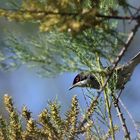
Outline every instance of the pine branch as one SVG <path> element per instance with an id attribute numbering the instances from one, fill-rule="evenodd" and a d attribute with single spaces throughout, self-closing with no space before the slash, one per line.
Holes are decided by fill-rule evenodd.
<path id="1" fill-rule="evenodd" d="M 104 84 L 101 89 L 98 93 L 98 94 L 94 100 L 92 100 L 92 101 L 89 108 L 88 108 L 86 113 L 84 114 L 87 114 L 85 118 L 83 119 L 78 128 L 81 129 L 87 121 L 92 115 L 94 111 L 92 109 L 96 107 L 94 106 L 96 106 L 98 102 L 98 98 L 99 98 L 102 92 L 105 88 L 108 82 L 112 76 L 113 73 L 116 67 L 120 61 L 124 54 L 127 50 L 131 43 L 135 35 L 138 30 L 139 26 L 139 21 L 140 19 L 138 19 L 138 22 L 132 30 L 127 39 L 126 43 L 125 43 L 123 48 L 121 50 L 114 62 L 113 65 L 112 70 L 111 68 L 110 73 L 104 83 Z"/>
<path id="2" fill-rule="evenodd" d="M 42 17 L 42 19 L 46 17 L 44 16 L 54 15 L 67 16 L 71 16 L 75 18 L 78 16 L 80 16 L 78 17 L 82 16 L 83 13 L 73 12 L 56 12 L 52 11 L 38 10 L 28 10 L 24 9 L 26 10 L 9 9 L 0 8 L 0 10 L 4 11 L 3 12 L 5 11 L 7 13 L 14 13 L 29 14 L 42 14 L 39 16 L 41 20 Z M 97 13 L 98 14 L 93 15 L 94 17 L 103 18 L 107 20 L 111 19 L 122 20 L 132 20 L 132 19 L 136 21 L 139 20 L 139 14 L 138 16 L 136 15 L 132 16 L 128 16 L 114 15 L 105 15 Z M 4 13 L 3 16 L 5 16 Z"/>

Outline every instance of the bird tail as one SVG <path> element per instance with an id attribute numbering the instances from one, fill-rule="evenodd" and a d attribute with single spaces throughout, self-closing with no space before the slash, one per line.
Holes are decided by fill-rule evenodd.
<path id="1" fill-rule="evenodd" d="M 140 62 L 140 51 L 128 62 L 134 66 L 138 65 Z"/>

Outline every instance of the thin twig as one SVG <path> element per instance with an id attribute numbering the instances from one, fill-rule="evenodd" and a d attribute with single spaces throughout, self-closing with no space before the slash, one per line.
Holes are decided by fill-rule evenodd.
<path id="1" fill-rule="evenodd" d="M 98 103 L 98 98 L 99 98 L 101 93 L 98 93 L 98 94 L 95 99 L 93 99 L 88 109 L 87 110 L 86 114 L 85 112 L 86 115 L 82 121 L 79 125 L 78 130 L 82 130 L 81 129 L 87 121 L 87 120 L 91 118 L 93 111 L 92 109 L 95 108 Z"/>
<path id="2" fill-rule="evenodd" d="M 128 23 L 131 23 L 133 19 L 137 16 L 140 11 L 140 6 L 135 13 L 134 13 L 130 22 Z"/>
<path id="3" fill-rule="evenodd" d="M 109 119 L 109 123 L 110 127 L 112 140 L 115 140 L 115 134 L 114 129 L 112 116 L 111 111 L 109 99 L 107 93 L 106 89 L 104 92 L 104 94 L 105 102 L 108 114 Z"/>
<path id="4" fill-rule="evenodd" d="M 117 97 L 114 96 L 116 95 L 111 94 L 111 95 L 113 98 L 113 103 L 114 101 L 115 100 L 114 106 L 118 106 L 116 107 L 115 107 L 117 111 L 119 115 L 120 114 L 123 114 L 121 112 L 119 113 L 118 111 L 122 111 L 121 110 L 118 103 L 119 102 L 121 105 L 125 110 L 132 122 L 134 126 L 137 133 L 138 138 L 139 137 L 138 133 L 139 135 L 139 130 L 131 114 L 128 110 L 126 106 L 124 104 L 120 98 L 121 95 L 124 88 L 124 86 L 120 91 Z M 127 125 L 125 123 L 125 119 L 120 117 L 123 117 L 123 115 L 118 117 L 121 118 L 121 122 L 120 120 L 121 123 L 124 119 L 124 122 L 123 123 L 125 124 L 125 128 L 122 130 L 125 130 L 124 133 L 128 132 Z M 117 104 L 115 104 L 116 103 L 117 101 Z M 121 126 L 124 127 L 123 125 Z M 127 133 L 126 136 L 128 135 Z"/>
<path id="5" fill-rule="evenodd" d="M 107 89 L 105 89 L 104 92 L 105 105 L 107 110 L 109 120 L 109 124 L 111 132 L 111 136 L 112 140 L 115 140 L 115 134 L 114 129 L 113 120 L 111 112 L 110 104 L 109 97 L 107 93 Z M 100 68 L 103 67 L 99 57 L 97 55 L 97 59 L 98 65 Z M 101 84 L 105 83 L 104 82 L 104 77 L 101 77 Z"/>
<path id="6" fill-rule="evenodd" d="M 132 28 L 132 31 L 129 35 L 125 44 L 124 45 L 124 46 L 121 50 L 117 57 L 113 63 L 113 65 L 107 78 L 108 79 L 106 79 L 104 84 L 99 92 L 102 92 L 106 86 L 108 81 L 109 81 L 112 76 L 113 73 L 116 67 L 120 61 L 124 54 L 127 50 L 130 45 L 130 44 L 132 41 L 135 35 L 138 30 L 139 26 L 139 23 L 137 23 L 134 28 L 133 30 Z"/>
<path id="7" fill-rule="evenodd" d="M 56 12 L 52 11 L 38 10 L 32 10 L 22 9 L 24 10 L 20 9 L 10 9 L 0 8 L 0 10 L 4 10 L 8 12 L 18 12 L 22 13 L 26 14 L 24 13 L 37 14 L 44 14 L 44 16 L 50 15 L 54 15 L 67 16 L 74 16 L 74 17 L 78 16 L 82 16 L 83 13 L 79 12 L 80 13 L 76 12 Z M 108 19 L 124 20 L 132 20 L 130 19 L 134 18 L 132 19 L 137 21 L 139 18 L 139 16 L 131 17 L 133 16 L 126 16 L 112 15 L 104 15 L 97 13 L 99 14 L 92 15 L 95 17 L 103 18 Z"/>
<path id="8" fill-rule="evenodd" d="M 97 107 L 94 105 L 97 105 L 99 97 L 100 97 L 101 93 L 105 88 L 107 84 L 107 83 L 110 79 L 111 78 L 114 71 L 116 67 L 120 61 L 124 54 L 127 50 L 130 45 L 130 44 L 132 41 L 139 27 L 139 23 L 137 23 L 134 28 L 129 35 L 125 44 L 124 45 L 124 46 L 121 50 L 119 54 L 113 64 L 113 66 L 110 72 L 110 73 L 107 78 L 103 86 L 100 91 L 97 92 L 98 94 L 95 99 L 93 99 L 88 109 L 87 108 L 87 112 L 85 113 L 86 115 L 83 119 L 79 125 L 78 129 L 80 130 L 84 125 L 87 121 L 87 120 L 91 118 L 93 111 L 91 111 L 91 109 Z"/>
<path id="9" fill-rule="evenodd" d="M 128 130 L 125 120 L 125 118 L 124 118 L 118 103 L 119 100 L 115 97 L 116 96 L 112 94 L 112 97 L 114 101 L 114 107 L 115 107 L 118 114 L 118 116 L 120 120 L 122 127 L 123 130 L 125 135 L 125 139 L 127 140 L 131 140 L 130 133 Z"/>
<path id="10" fill-rule="evenodd" d="M 82 88 L 82 90 L 83 96 L 87 107 L 89 107 L 87 99 L 85 94 L 83 90 Z"/>
<path id="11" fill-rule="evenodd" d="M 139 130 L 136 123 L 135 124 L 135 119 L 134 121 L 133 117 L 124 104 L 120 98 L 118 99 L 121 105 L 125 110 L 132 122 L 137 133 L 137 136 L 139 136 L 138 133 L 139 135 Z"/>

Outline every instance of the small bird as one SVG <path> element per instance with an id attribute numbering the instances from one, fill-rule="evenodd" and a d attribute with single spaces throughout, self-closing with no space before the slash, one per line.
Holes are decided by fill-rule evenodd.
<path id="1" fill-rule="evenodd" d="M 129 81 L 132 74 L 135 68 L 140 62 L 140 50 L 132 59 L 125 64 L 120 66 L 117 66 L 115 70 L 117 74 L 116 90 L 117 89 L 122 89 L 127 82 Z M 77 75 L 76 76 L 73 81 L 73 82 L 72 86 L 68 89 L 70 90 L 76 87 L 88 87 L 96 89 L 101 89 L 100 83 L 99 82 L 95 76 L 94 73 L 89 72 L 85 71 L 82 72 Z M 109 69 L 110 71 L 111 67 L 110 65 L 109 67 L 105 68 L 107 76 L 109 73 Z"/>

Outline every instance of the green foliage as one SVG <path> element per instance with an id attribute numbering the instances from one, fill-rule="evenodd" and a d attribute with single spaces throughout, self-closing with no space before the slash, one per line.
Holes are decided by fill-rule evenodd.
<path id="1" fill-rule="evenodd" d="M 79 32 L 88 28 L 106 28 L 103 23 L 104 23 L 102 19 L 97 17 L 96 18 L 96 14 L 101 13 L 109 13 L 109 9 L 111 8 L 113 9 L 115 4 L 118 4 L 113 0 L 96 1 L 86 0 L 87 1 L 79 0 L 56 0 L 58 1 L 50 0 L 44 0 L 46 1 L 38 0 L 22 0 L 22 2 L 20 6 L 15 10 L 9 9 L 11 10 L 0 9 L 0 16 L 4 16 L 4 17 L 8 18 L 9 21 L 15 20 L 16 21 L 30 21 L 39 22 L 41 31 L 47 31 L 54 28 L 60 31 L 66 31 L 68 30 L 74 33 L 75 33 Z"/>
<path id="2" fill-rule="evenodd" d="M 96 71 L 100 71 L 96 65 L 96 54 L 103 58 L 112 61 L 112 60 L 121 47 L 119 47 L 122 43 L 124 38 L 120 39 L 122 36 L 116 30 L 117 22 L 99 17 L 100 14 L 109 15 L 113 14 L 110 9 L 114 9 L 117 5 L 117 1 L 112 0 L 96 1 L 92 1 L 88 0 L 84 1 L 80 0 L 69 0 L 71 1 L 64 0 L 56 1 L 56 2 L 48 0 L 24 0 L 16 6 L 16 10 L 1 9 L 0 15 L 6 17 L 11 20 L 24 22 L 33 21 L 33 23 L 38 23 L 42 31 L 50 31 L 46 33 L 41 33 L 37 32 L 32 36 L 17 36 L 17 32 L 8 33 L 5 41 L 6 47 L 7 45 L 6 51 L 9 51 L 8 55 L 0 52 L 1 64 L 5 64 L 9 65 L 6 67 L 2 65 L 0 66 L 6 70 L 12 68 L 18 68 L 21 64 L 25 64 L 31 67 L 34 67 L 38 73 L 44 76 L 53 75 L 64 72 L 71 71 L 71 72 L 85 70 Z M 14 7 L 15 4 L 12 3 Z M 6 63 L 8 60 L 8 64 Z"/>
<path id="3" fill-rule="evenodd" d="M 52 140 L 52 139 L 56 140 L 63 139 L 67 139 L 71 140 L 76 139 L 82 135 L 79 134 L 85 134 L 86 136 L 91 138 L 95 137 L 95 134 L 91 131 L 95 130 L 93 128 L 94 124 L 92 120 L 88 119 L 87 125 L 83 126 L 80 130 L 78 127 L 80 121 L 79 118 L 81 118 L 78 102 L 78 100 L 76 96 L 75 95 L 72 99 L 70 110 L 66 113 L 65 118 L 63 118 L 59 115 L 60 111 L 60 106 L 55 102 L 57 101 L 49 103 L 49 108 L 44 109 L 39 115 L 38 120 L 34 120 L 31 115 L 31 112 L 24 106 L 21 114 L 17 113 L 17 111 L 13 105 L 13 102 L 11 97 L 5 94 L 4 99 L 4 103 L 6 108 L 8 112 L 8 118 L 4 120 L 4 117 L 0 116 L 0 139 L 5 140 L 26 140 L 31 139 L 38 140 L 36 139 L 43 140 Z M 25 121 L 26 119 L 25 127 L 23 127 L 23 122 L 25 117 Z"/>
<path id="4" fill-rule="evenodd" d="M 7 59 L 13 60 L 10 62 L 16 64 L 10 66 L 18 66 L 18 64 L 26 64 L 31 67 L 38 68 L 37 72 L 48 76 L 49 75 L 55 75 L 58 73 L 60 73 L 68 71 L 78 71 L 85 70 L 98 71 L 98 69 L 96 65 L 96 53 L 104 58 L 110 58 L 110 59 L 115 56 L 114 53 L 110 54 L 110 52 L 116 51 L 117 47 L 118 41 L 116 38 L 112 37 L 112 34 L 100 31 L 95 31 L 90 30 L 84 32 L 80 35 L 78 35 L 74 38 L 70 35 L 57 32 L 50 32 L 46 34 L 40 34 L 33 37 L 31 36 L 27 37 L 29 36 L 23 38 L 22 36 L 18 37 L 14 34 L 9 36 L 10 37 L 6 39 L 6 45 L 9 50 L 13 55 L 9 57 L 8 55 Z M 110 39 L 109 43 L 105 40 Z M 99 41 L 102 40 L 102 42 Z"/>
<path id="5" fill-rule="evenodd" d="M 75 95 L 72 99 L 71 108 L 71 110 L 67 112 L 66 116 L 67 116 L 66 120 L 65 129 L 67 129 L 68 132 L 69 130 L 69 139 L 73 139 L 77 136 L 76 135 L 75 133 L 77 129 L 78 115 L 79 113 L 78 100 L 76 96 Z"/>
<path id="6" fill-rule="evenodd" d="M 44 75 L 55 75 L 58 73 L 69 71 L 81 71 L 85 70 L 93 72 L 97 72 L 97 77 L 102 85 L 104 85 L 106 78 L 103 68 L 100 61 L 105 60 L 110 63 L 124 44 L 124 40 L 126 39 L 125 33 L 121 34 L 117 31 L 117 23 L 119 22 L 111 19 L 123 19 L 123 17 L 116 17 L 118 14 L 118 9 L 115 7 L 122 7 L 124 11 L 131 13 L 129 6 L 131 7 L 126 1 L 114 0 L 62 0 L 23 0 L 17 4 L 11 0 L 12 8 L 0 8 L 0 17 L 6 17 L 8 21 L 25 22 L 32 22 L 32 24 L 36 24 L 39 28 L 41 32 L 35 32 L 35 34 L 31 36 L 17 36 L 16 32 L 8 33 L 8 37 L 6 37 L 4 41 L 6 48 L 0 49 L 0 61 L 1 67 L 5 68 L 7 63 L 11 67 L 16 68 L 22 64 L 25 64 L 36 69 L 39 74 Z M 114 72 L 112 83 L 108 83 L 104 90 L 104 103 L 99 107 L 103 107 L 103 109 L 97 107 L 99 97 L 97 98 L 92 97 L 89 107 L 86 108 L 85 113 L 81 115 L 77 97 L 75 95 L 72 99 L 70 110 L 66 113 L 65 118 L 62 118 L 60 114 L 60 107 L 57 102 L 50 102 L 47 108 L 42 111 L 39 115 L 38 120 L 34 120 L 30 111 L 24 106 L 20 115 L 13 105 L 12 99 L 7 95 L 4 96 L 4 101 L 6 109 L 8 112 L 8 121 L 5 120 L 4 117 L 0 117 L 0 139 L 5 140 L 27 140 L 31 139 L 36 140 L 54 140 L 69 139 L 71 140 L 81 138 L 84 134 L 84 138 L 88 140 L 93 139 L 102 140 L 111 138 L 115 140 L 115 134 L 118 130 L 118 126 L 114 125 L 111 109 L 112 109 L 112 97 L 109 95 L 114 95 L 116 84 L 117 75 Z M 120 110 L 119 106 L 115 105 L 120 116 L 120 122 L 123 122 L 123 129 L 127 128 Z M 100 122 L 105 125 L 106 129 L 101 128 Z M 25 129 L 23 126 L 23 121 L 25 121 Z M 124 135 L 130 137 L 128 132 Z M 96 112 L 96 116 L 91 117 Z M 80 121 L 82 117 L 84 121 Z M 133 17 L 128 18 L 133 20 Z"/>
<path id="7" fill-rule="evenodd" d="M 22 130 L 20 120 L 18 115 L 17 112 L 16 112 L 14 107 L 13 104 L 11 97 L 10 97 L 7 95 L 5 95 L 4 98 L 4 102 L 7 110 L 9 114 L 9 128 L 7 128 L 8 130 L 9 136 L 7 136 L 9 140 L 10 139 L 17 140 L 17 139 L 21 139 L 21 132 Z"/>
<path id="8" fill-rule="evenodd" d="M 7 134 L 8 132 L 7 128 L 6 119 L 5 121 L 1 115 L 0 118 L 0 136 L 1 140 L 7 140 L 8 138 Z"/>

